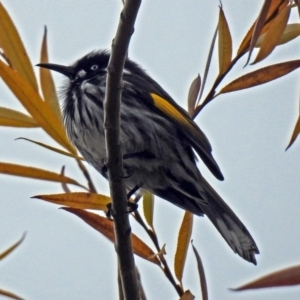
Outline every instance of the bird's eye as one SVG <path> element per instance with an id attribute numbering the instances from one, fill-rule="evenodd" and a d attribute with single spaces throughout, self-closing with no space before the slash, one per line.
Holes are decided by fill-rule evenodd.
<path id="1" fill-rule="evenodd" d="M 90 69 L 94 71 L 98 69 L 98 65 L 93 65 L 93 67 L 92 65 Z"/>

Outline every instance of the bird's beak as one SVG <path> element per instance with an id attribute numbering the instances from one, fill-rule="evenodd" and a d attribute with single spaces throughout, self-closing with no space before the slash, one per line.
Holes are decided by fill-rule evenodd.
<path id="1" fill-rule="evenodd" d="M 71 79 L 74 78 L 74 71 L 72 67 L 55 64 L 47 63 L 42 63 L 35 65 L 44 68 L 46 68 L 60 73 L 66 76 Z"/>

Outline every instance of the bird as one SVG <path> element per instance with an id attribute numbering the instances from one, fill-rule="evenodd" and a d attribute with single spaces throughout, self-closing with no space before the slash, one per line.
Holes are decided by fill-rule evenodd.
<path id="1" fill-rule="evenodd" d="M 256 265 L 256 259 L 255 254 L 259 254 L 259 250 L 249 231 L 232 210 L 201 174 L 197 166 L 197 154 L 207 167 L 218 180 L 225 180 L 217 163 L 212 155 L 212 148 L 209 141 L 203 132 L 184 109 L 175 102 L 169 94 L 136 63 L 127 57 L 124 65 L 122 81 L 122 94 L 120 106 L 120 135 L 124 173 L 123 180 L 128 191 L 146 191 L 154 194 L 197 216 L 207 216 L 233 251 L 246 260 Z M 68 137 L 88 163 L 107 179 L 105 136 L 104 129 L 104 104 L 110 52 L 106 50 L 94 50 L 68 66 L 50 63 L 41 63 L 37 66 L 61 73 L 67 78 L 62 87 L 60 94 L 62 102 L 62 112 L 64 123 Z"/>

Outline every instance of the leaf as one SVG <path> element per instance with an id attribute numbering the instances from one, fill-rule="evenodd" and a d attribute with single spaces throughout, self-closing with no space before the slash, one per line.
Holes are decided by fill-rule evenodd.
<path id="1" fill-rule="evenodd" d="M 40 76 L 41 87 L 44 99 L 49 105 L 58 118 L 61 120 L 61 112 L 53 79 L 53 78 L 49 69 L 43 68 L 39 68 Z M 43 63 L 48 63 L 47 37 L 47 28 L 45 27 L 42 45 L 41 49 L 41 53 L 40 62 Z"/>
<path id="2" fill-rule="evenodd" d="M 195 296 L 189 291 L 191 290 L 187 290 L 187 292 L 186 290 L 182 296 L 181 296 L 179 300 L 194 300 L 195 298 Z"/>
<path id="3" fill-rule="evenodd" d="M 29 139 L 21 137 L 16 139 L 17 140 L 25 140 L 33 143 L 40 146 L 57 153 L 70 157 L 74 158 L 78 160 L 84 160 L 84 158 L 78 156 L 78 155 L 68 152 L 64 151 L 54 147 L 50 146 L 46 144 Z"/>
<path id="4" fill-rule="evenodd" d="M 0 295 L 8 297 L 12 299 L 19 300 L 23 300 L 25 299 L 21 298 L 18 296 L 8 291 L 1 289 L 0 290 Z"/>
<path id="5" fill-rule="evenodd" d="M 8 58 L 13 67 L 30 85 L 37 92 L 38 87 L 31 63 L 25 49 L 18 32 L 14 24 L 6 10 L 0 2 L 0 43 L 3 50 L 5 54 Z"/>
<path id="6" fill-rule="evenodd" d="M 0 253 L 0 260 L 4 259 L 7 256 L 19 246 L 23 241 L 25 239 L 26 233 L 24 233 L 20 239 L 15 243 L 7 249 L 4 252 Z"/>
<path id="7" fill-rule="evenodd" d="M 42 195 L 36 195 L 31 198 L 40 199 L 52 203 L 80 209 L 87 209 L 100 210 L 104 211 L 107 210 L 107 204 L 111 203 L 111 198 L 107 196 L 99 194 L 88 193 L 80 192 L 73 192 L 69 193 L 54 194 Z"/>
<path id="8" fill-rule="evenodd" d="M 286 286 L 299 285 L 300 283 L 300 265 L 296 266 L 295 266 L 277 271 L 266 275 L 260 278 L 235 289 L 232 290 L 237 291 L 241 291 L 251 289 L 267 288 L 272 287 L 279 287 Z"/>
<path id="9" fill-rule="evenodd" d="M 232 41 L 230 32 L 228 24 L 223 10 L 221 6 L 220 5 L 219 21 L 218 26 L 219 48 L 219 74 L 222 74 L 227 70 L 231 63 L 232 53 Z"/>
<path id="10" fill-rule="evenodd" d="M 193 116 L 194 112 L 194 110 L 201 85 L 201 78 L 199 74 L 197 76 L 192 82 L 189 89 L 188 96 L 188 102 L 187 100 L 188 106 L 188 112 L 191 117 Z"/>
<path id="11" fill-rule="evenodd" d="M 300 24 L 298 23 L 294 23 L 290 24 L 287 24 L 287 25 L 283 33 L 280 38 L 279 43 L 278 41 L 277 46 L 280 45 L 287 43 L 296 38 L 300 35 Z M 262 34 L 264 35 L 261 35 L 256 44 L 255 47 L 260 47 L 266 35 L 267 34 Z"/>
<path id="12" fill-rule="evenodd" d="M 177 242 L 177 247 L 175 255 L 175 259 L 174 264 L 175 274 L 179 282 L 181 283 L 182 281 L 183 272 L 185 264 L 188 248 L 191 236 L 193 223 L 193 214 L 190 214 L 192 213 L 186 211 L 179 231 Z"/>
<path id="13" fill-rule="evenodd" d="M 273 21 L 277 14 L 289 4 L 289 0 L 273 0 L 271 3 L 266 20 L 265 24 L 260 33 L 260 36 L 266 32 L 272 24 Z M 241 44 L 238 50 L 237 55 L 238 56 L 242 55 L 242 54 L 247 52 L 249 49 L 251 39 L 256 22 L 255 22 L 248 31 Z"/>
<path id="14" fill-rule="evenodd" d="M 300 132 L 300 112 L 295 126 L 293 132 L 289 143 L 286 149 L 284 150 L 288 150 L 288 148 L 294 143 Z"/>
<path id="15" fill-rule="evenodd" d="M 8 108 L 0 107 L 0 126 L 20 127 L 27 128 L 34 128 L 39 127 L 35 120 L 29 116 L 18 111 L 14 110 Z"/>
<path id="16" fill-rule="evenodd" d="M 76 185 L 86 189 L 85 187 L 81 185 L 75 180 L 57 173 L 42 169 L 33 167 L 15 164 L 0 162 L 0 173 L 4 174 L 9 175 L 24 177 L 42 180 L 58 182 L 62 182 Z"/>
<path id="17" fill-rule="evenodd" d="M 203 93 L 206 82 L 207 79 L 210 66 L 213 52 L 217 35 L 218 29 L 218 25 L 214 33 L 213 38 L 211 43 L 209 52 L 208 57 L 206 63 L 203 79 L 203 80 L 200 91 L 199 95 L 198 102 L 199 103 Z M 196 115 L 192 116 L 195 117 L 195 116 Z"/>
<path id="18" fill-rule="evenodd" d="M 202 294 L 202 299 L 204 300 L 208 300 L 208 292 L 206 279 L 204 269 L 201 258 L 197 250 L 193 244 L 193 242 L 190 243 L 192 243 L 192 247 L 196 258 L 200 283 Z"/>
<path id="19" fill-rule="evenodd" d="M 267 67 L 262 68 L 253 72 L 251 72 L 238 78 L 227 85 L 220 90 L 219 94 L 224 93 L 245 89 L 255 86 L 263 84 L 281 77 L 291 72 L 300 67 L 300 60 L 295 60 L 272 65 Z"/>
<path id="20" fill-rule="evenodd" d="M 37 92 L 15 71 L 0 60 L 0 75 L 7 85 L 22 104 L 39 125 L 55 140 L 61 145 L 73 153 L 77 152 L 67 139 L 62 123 L 50 108 L 47 103 L 43 101 Z"/>
<path id="21" fill-rule="evenodd" d="M 271 27 L 269 29 L 265 34 L 265 36 L 261 44 L 261 46 L 258 54 L 253 64 L 258 62 L 262 60 L 268 56 L 274 49 L 278 44 L 283 33 L 285 29 L 289 18 L 291 7 L 292 6 L 287 6 L 275 19 L 272 23 Z"/>
<path id="22" fill-rule="evenodd" d="M 113 226 L 113 222 L 110 220 L 93 213 L 84 210 L 73 208 L 61 208 L 67 211 L 74 214 L 80 218 L 89 225 L 101 233 L 112 242 L 115 243 L 115 236 Z M 160 265 L 159 261 L 152 250 L 141 240 L 137 236 L 132 233 L 131 236 L 133 249 L 135 254 L 155 264 Z"/>
<path id="23" fill-rule="evenodd" d="M 249 53 L 246 65 L 249 63 L 251 56 L 253 50 L 258 39 L 262 32 L 262 30 L 266 21 L 267 17 L 271 4 L 272 0 L 265 0 L 263 6 L 261 10 L 258 18 L 255 24 L 251 39 L 249 49 Z"/>
<path id="24" fill-rule="evenodd" d="M 152 193 L 148 192 L 146 192 L 143 197 L 143 205 L 144 215 L 147 222 L 149 226 L 153 229 L 153 222 L 154 204 L 154 196 Z"/>

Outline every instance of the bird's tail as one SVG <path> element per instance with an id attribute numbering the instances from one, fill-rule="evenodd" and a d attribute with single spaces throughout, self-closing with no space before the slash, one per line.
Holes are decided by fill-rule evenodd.
<path id="1" fill-rule="evenodd" d="M 209 184 L 202 176 L 201 181 L 201 191 L 199 191 L 202 199 L 197 200 L 195 199 L 201 210 L 212 222 L 234 252 L 238 254 L 247 261 L 251 262 L 256 265 L 256 261 L 255 254 L 259 254 L 258 248 L 254 240 L 248 230 L 231 209 L 225 202 Z"/>

